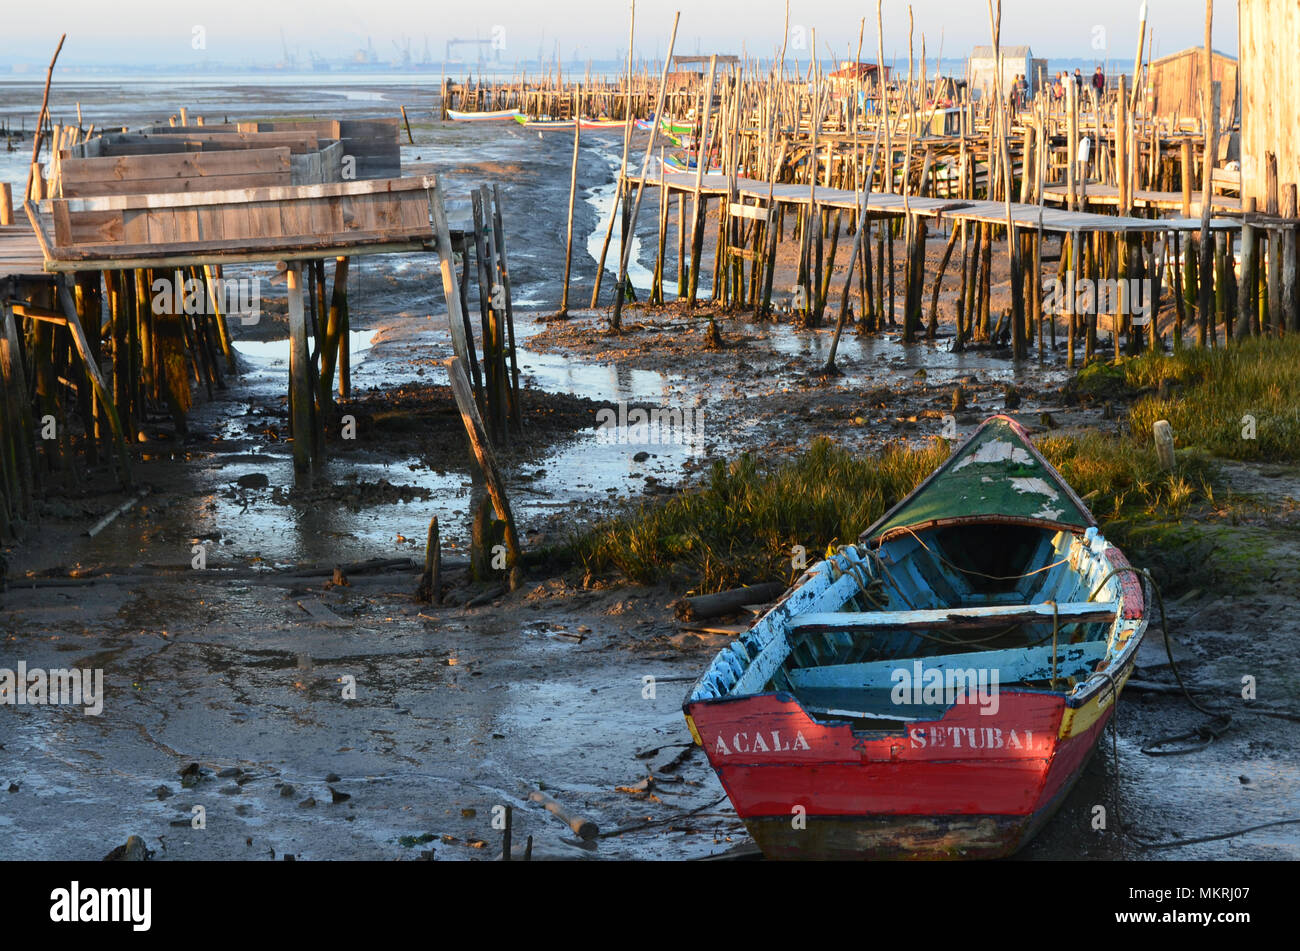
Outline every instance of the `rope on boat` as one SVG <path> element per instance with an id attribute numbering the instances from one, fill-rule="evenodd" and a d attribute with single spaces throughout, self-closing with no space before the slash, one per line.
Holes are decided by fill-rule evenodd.
<path id="1" fill-rule="evenodd" d="M 990 575 L 973 569 L 963 568 L 951 562 L 940 553 L 930 548 L 911 527 L 903 526 L 903 530 L 907 532 L 930 554 L 949 568 L 964 574 L 978 576 L 989 580 L 1004 581 L 1021 580 L 1052 569 L 1069 562 L 1068 556 L 1058 561 L 1022 574 L 1003 576 Z"/>
<path id="2" fill-rule="evenodd" d="M 1219 710 L 1212 710 L 1200 704 L 1192 695 L 1182 678 L 1173 655 L 1164 602 L 1158 585 L 1148 571 L 1131 566 L 1124 566 L 1111 570 L 1098 584 L 1088 600 L 1093 600 L 1112 577 L 1125 572 L 1131 572 L 1146 581 L 1159 607 L 1162 632 L 1170 667 L 1186 700 L 1195 710 L 1211 717 L 1210 721 L 1188 732 L 1160 738 L 1141 749 L 1142 753 L 1149 756 L 1183 755 L 1200 751 L 1225 734 L 1233 723 L 1232 714 Z M 1200 745 L 1180 747 L 1165 750 L 1159 748 L 1192 739 L 1201 739 Z"/>

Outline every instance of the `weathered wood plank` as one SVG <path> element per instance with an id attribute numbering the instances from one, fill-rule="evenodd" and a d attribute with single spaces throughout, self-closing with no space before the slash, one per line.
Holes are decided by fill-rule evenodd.
<path id="1" fill-rule="evenodd" d="M 1114 620 L 1118 607 L 1117 602 L 1070 602 L 1053 605 L 1049 603 L 903 611 L 837 612 L 803 614 L 790 619 L 789 628 L 801 630 L 866 630 L 896 628 L 918 629 L 922 628 L 974 626 L 995 626 L 1001 624 L 1052 621 L 1055 616 L 1061 623 L 1081 623 Z"/>

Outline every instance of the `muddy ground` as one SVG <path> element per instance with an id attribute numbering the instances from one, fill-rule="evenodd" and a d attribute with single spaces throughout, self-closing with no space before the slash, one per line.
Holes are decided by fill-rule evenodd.
<path id="1" fill-rule="evenodd" d="M 51 477 L 41 521 L 21 544 L 5 548 L 9 583 L 0 613 L 4 666 L 103 668 L 107 695 L 101 716 L 55 706 L 0 709 L 0 837 L 8 857 L 98 859 L 136 833 L 160 859 L 495 859 L 502 847 L 493 807 L 511 805 L 516 849 L 532 835 L 534 858 L 684 859 L 744 849 L 749 840 L 680 716 L 684 692 L 729 636 L 681 630 L 670 607 L 681 591 L 631 586 L 540 559 L 516 592 L 488 598 L 494 584 L 470 585 L 464 570 L 474 479 L 440 366 L 450 349 L 434 260 L 372 259 L 352 269 L 354 397 L 339 409 L 356 416 L 356 440 L 331 437 L 329 466 L 313 485 L 295 488 L 285 429 L 286 348 L 272 301 L 264 323 L 236 329 L 242 374 L 197 403 L 187 440 L 152 420 L 135 450 L 147 496 L 92 539 L 85 530 L 128 497 L 97 478 Z M 860 451 L 937 434 L 959 383 L 969 402 L 960 429 L 1007 407 L 1033 431 L 1124 425 L 1064 396 L 1061 354 L 1016 367 L 998 351 L 947 352 L 947 339 L 905 347 L 892 335 L 843 337 L 836 377 L 822 374 L 832 332 L 716 314 L 721 348 L 705 334 L 707 310 L 628 308 L 622 335 L 605 334 L 603 312 L 583 311 L 557 322 L 571 139 L 417 121 L 415 146 L 402 149 L 408 170 L 428 163 L 458 189 L 499 178 L 504 189 L 527 427 L 501 453 L 526 548 L 535 551 L 625 506 L 687 486 L 710 460 L 747 450 L 775 459 L 824 434 Z M 1256 712 L 1300 707 L 1300 634 L 1294 612 L 1300 472 L 1287 466 L 1231 466 L 1232 488 L 1261 499 L 1260 515 L 1238 526 L 1206 518 L 1214 558 L 1248 566 L 1227 589 L 1210 575 L 1171 593 L 1170 627 L 1183 677 L 1240 714 L 1227 734 L 1193 755 L 1153 758 L 1142 747 L 1205 721 L 1176 695 L 1156 625 L 1118 714 L 1118 761 L 1107 737 L 1077 788 L 1022 858 L 1300 858 L 1297 825 L 1168 850 L 1137 845 L 1200 838 L 1296 815 L 1300 734 L 1293 723 Z M 623 403 L 700 409 L 704 423 L 700 442 L 642 447 L 603 443 L 594 428 L 597 410 Z M 578 247 L 599 245 L 616 143 L 586 142 L 579 180 Z M 432 607 L 413 600 L 429 520 L 441 522 L 449 603 Z M 526 796 L 537 789 L 599 826 L 601 837 L 587 844 Z M 575 254 L 576 300 L 589 296 L 595 261 Z M 650 232 L 641 229 L 640 275 L 653 266 Z M 1253 712 L 1239 698 L 1244 675 L 1259 684 Z M 1093 828 L 1097 804 L 1107 806 L 1107 830 Z M 334 585 L 334 565 L 358 565 Z"/>

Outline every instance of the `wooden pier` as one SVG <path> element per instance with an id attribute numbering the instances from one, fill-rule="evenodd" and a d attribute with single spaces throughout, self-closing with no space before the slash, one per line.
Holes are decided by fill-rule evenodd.
<path id="1" fill-rule="evenodd" d="M 290 344 L 288 414 L 296 478 L 307 483 L 321 470 L 329 434 L 337 434 L 350 391 L 348 274 L 353 259 L 382 254 L 431 254 L 437 257 L 456 359 L 448 369 L 475 455 L 488 466 L 486 496 L 507 528 L 512 558 L 519 546 L 488 440 L 503 440 L 520 425 L 519 381 L 499 189 L 482 187 L 469 196 L 473 215 L 451 225 L 444 190 L 435 176 L 401 177 L 396 118 L 154 127 L 91 136 L 86 130 L 53 127 L 50 176 L 35 164 L 28 194 L 20 209 L 27 222 L 0 227 L 0 537 L 10 536 L 33 519 L 34 501 L 48 486 L 80 479 L 81 465 L 109 466 L 121 486 L 134 484 L 135 446 L 148 441 L 145 424 L 166 413 L 178 438 L 187 432 L 186 417 L 195 399 L 223 388 L 238 366 L 227 321 L 242 316 L 241 267 L 274 264 L 286 286 Z M 477 273 L 481 353 L 470 320 L 469 295 Z M 325 266 L 333 260 L 332 288 Z"/>

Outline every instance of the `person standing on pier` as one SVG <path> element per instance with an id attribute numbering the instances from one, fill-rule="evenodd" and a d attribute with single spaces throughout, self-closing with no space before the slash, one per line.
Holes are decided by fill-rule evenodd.
<path id="1" fill-rule="evenodd" d="M 1104 74 L 1102 66 L 1098 64 L 1092 78 L 1092 84 L 1099 102 L 1103 97 L 1106 90 L 1106 78 Z"/>

